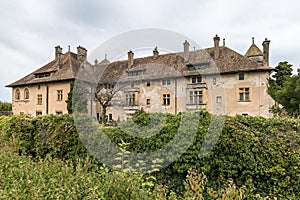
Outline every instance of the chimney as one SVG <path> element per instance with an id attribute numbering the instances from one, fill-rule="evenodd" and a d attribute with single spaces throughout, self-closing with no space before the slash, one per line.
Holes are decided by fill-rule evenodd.
<path id="1" fill-rule="evenodd" d="M 55 60 L 59 60 L 57 59 L 61 58 L 62 53 L 62 49 L 59 45 L 55 47 Z"/>
<path id="2" fill-rule="evenodd" d="M 262 44 L 263 46 L 263 65 L 265 66 L 269 66 L 269 49 L 270 39 L 269 41 L 266 37 Z"/>
<path id="3" fill-rule="evenodd" d="M 219 57 L 220 51 L 219 46 L 220 38 L 217 34 L 213 39 L 214 39 L 214 59 L 218 59 Z"/>
<path id="4" fill-rule="evenodd" d="M 153 51 L 153 55 L 155 59 L 158 57 L 159 53 L 158 48 L 157 50 L 157 46 L 156 46 Z"/>
<path id="5" fill-rule="evenodd" d="M 128 53 L 128 68 L 131 68 L 133 66 L 134 58 L 133 60 L 134 53 L 130 50 Z"/>
<path id="6" fill-rule="evenodd" d="M 225 38 L 223 38 L 223 46 L 225 46 Z"/>
<path id="7" fill-rule="evenodd" d="M 80 61 L 84 61 L 87 57 L 87 51 L 84 47 L 78 46 L 77 49 L 77 59 Z"/>
<path id="8" fill-rule="evenodd" d="M 190 45 L 188 41 L 186 39 L 184 43 L 183 42 L 184 48 L 183 56 L 186 61 L 188 61 L 189 57 L 189 49 Z"/>

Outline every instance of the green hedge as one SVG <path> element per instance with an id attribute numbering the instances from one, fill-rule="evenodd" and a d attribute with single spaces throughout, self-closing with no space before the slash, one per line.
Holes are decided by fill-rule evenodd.
<path id="1" fill-rule="evenodd" d="M 184 127 L 180 127 L 181 120 L 184 114 L 187 119 L 191 119 L 195 113 L 181 113 L 177 115 L 164 115 L 160 113 L 154 114 L 140 113 L 128 121 L 115 128 L 102 128 L 101 130 L 116 144 L 128 143 L 125 147 L 128 152 L 152 152 L 163 147 L 171 141 L 177 133 L 179 128 L 184 132 L 188 127 L 196 126 L 197 133 L 193 143 L 183 155 L 173 163 L 152 174 L 156 176 L 156 184 L 167 185 L 169 190 L 183 195 L 186 190 L 183 184 L 189 169 L 206 174 L 208 180 L 207 187 L 216 190 L 225 186 L 230 179 L 239 187 L 245 186 L 249 190 L 246 190 L 248 196 L 259 194 L 264 197 L 293 198 L 298 195 L 300 188 L 300 120 L 292 119 L 267 119 L 259 117 L 241 116 L 227 117 L 222 133 L 217 143 L 209 154 L 203 158 L 199 158 L 199 153 L 208 129 L 211 115 L 206 112 L 199 111 L 200 120 L 197 124 L 187 121 Z M 28 116 L 22 116 L 0 117 L 0 141 L 2 150 L 10 150 L 23 155 L 28 155 L 36 159 L 49 157 L 65 160 L 72 160 L 78 158 L 85 159 L 88 154 L 77 133 L 72 116 L 68 115 L 50 115 L 36 118 Z M 82 139 L 85 144 L 90 144 L 96 148 L 100 148 L 95 141 L 97 137 L 97 127 L 87 118 L 81 116 L 78 122 L 90 124 L 83 127 L 87 133 Z M 139 127 L 147 127 L 146 132 L 139 132 Z M 209 190 L 204 190 L 204 196 L 209 194 Z M 169 150 L 172 151 L 177 148 L 176 144 L 175 146 Z M 138 137 L 142 136 L 149 135 L 149 137 Z M 91 137 L 90 133 L 96 134 Z"/>

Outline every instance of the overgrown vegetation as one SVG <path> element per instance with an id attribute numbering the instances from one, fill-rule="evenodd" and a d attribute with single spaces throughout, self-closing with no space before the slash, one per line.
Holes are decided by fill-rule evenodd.
<path id="1" fill-rule="evenodd" d="M 299 199 L 300 183 L 300 121 L 295 119 L 265 119 L 261 117 L 239 116 L 227 118 L 221 135 L 213 149 L 206 157 L 200 158 L 199 153 L 209 125 L 211 117 L 207 112 L 199 111 L 200 119 L 198 124 L 187 124 L 187 126 L 197 126 L 197 133 L 192 144 L 185 153 L 170 165 L 159 169 L 159 162 L 157 165 L 158 169 L 144 174 L 140 173 L 129 173 L 113 171 L 89 155 L 81 141 L 93 143 L 94 137 L 79 138 L 71 115 L 52 115 L 40 117 L 20 116 L 0 117 L 0 196 L 9 199 L 47 199 L 51 198 L 86 199 L 227 199 Z M 176 115 L 152 114 L 141 112 L 119 127 L 102 128 L 108 137 L 125 150 L 114 159 L 118 161 L 122 160 L 120 167 L 126 169 L 126 152 L 152 152 L 168 144 L 177 133 L 183 113 Z M 139 133 L 150 137 L 139 137 L 138 127 L 147 127 L 147 133 Z M 82 116 L 80 122 L 85 123 L 89 120 Z M 87 127 L 88 135 L 92 129 Z M 136 134 L 129 134 L 128 130 Z"/>
<path id="2" fill-rule="evenodd" d="M 297 75 L 292 75 L 292 65 L 287 62 L 280 62 L 275 68 L 275 74 L 269 79 L 268 83 L 269 85 L 268 92 L 273 99 L 274 99 L 276 103 L 271 109 L 275 116 L 282 116 L 287 115 L 293 117 L 298 117 L 300 114 L 300 77 L 299 70 Z"/>
<path id="3" fill-rule="evenodd" d="M 8 102 L 4 102 L 0 101 L 0 111 L 6 111 L 4 112 L 11 111 L 12 111 L 12 104 Z"/>

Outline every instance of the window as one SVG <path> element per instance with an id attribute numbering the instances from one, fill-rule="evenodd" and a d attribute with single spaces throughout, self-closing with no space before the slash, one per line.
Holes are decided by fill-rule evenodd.
<path id="1" fill-rule="evenodd" d="M 216 101 L 218 103 L 222 103 L 222 97 L 221 96 L 217 96 Z"/>
<path id="2" fill-rule="evenodd" d="M 213 81 L 213 85 L 216 85 L 216 78 L 214 76 Z"/>
<path id="3" fill-rule="evenodd" d="M 242 73 L 240 74 L 239 75 L 239 80 L 244 80 L 244 78 L 245 78 L 243 73 Z"/>
<path id="4" fill-rule="evenodd" d="M 42 94 L 38 94 L 37 97 L 37 103 L 38 105 L 42 105 Z"/>
<path id="5" fill-rule="evenodd" d="M 166 105 L 170 105 L 170 94 L 163 94 L 163 105 L 168 106 Z"/>
<path id="6" fill-rule="evenodd" d="M 148 88 L 150 85 L 150 81 L 147 81 L 147 84 L 146 84 Z"/>
<path id="7" fill-rule="evenodd" d="M 43 73 L 35 74 L 35 78 L 41 78 L 50 77 L 50 72 L 47 72 Z"/>
<path id="8" fill-rule="evenodd" d="M 109 114 L 108 118 L 110 122 L 111 121 L 113 120 L 112 114 Z"/>
<path id="9" fill-rule="evenodd" d="M 197 105 L 202 104 L 203 102 L 203 92 L 201 91 L 194 90 L 196 91 L 190 91 L 190 104 Z"/>
<path id="10" fill-rule="evenodd" d="M 138 76 L 143 74 L 143 71 L 130 71 L 132 72 L 128 72 L 128 76 Z"/>
<path id="11" fill-rule="evenodd" d="M 57 90 L 57 101 L 62 101 L 63 99 L 63 90 Z"/>
<path id="12" fill-rule="evenodd" d="M 15 98 L 16 100 L 20 100 L 20 89 L 16 89 L 15 94 Z"/>
<path id="13" fill-rule="evenodd" d="M 239 101 L 250 101 L 250 89 L 248 88 L 239 88 Z"/>
<path id="14" fill-rule="evenodd" d="M 24 99 L 28 99 L 27 100 L 29 99 L 29 89 L 27 88 L 25 88 L 24 93 Z"/>
<path id="15" fill-rule="evenodd" d="M 196 83 L 201 83 L 202 81 L 202 76 L 198 76 L 196 77 L 192 77 L 191 79 L 191 83 L 195 84 Z"/>
<path id="16" fill-rule="evenodd" d="M 171 85 L 171 83 L 170 79 L 164 79 L 166 80 L 162 80 L 162 85 Z"/>
<path id="17" fill-rule="evenodd" d="M 42 111 L 36 111 L 36 116 L 42 115 Z"/>
<path id="18" fill-rule="evenodd" d="M 126 96 L 126 105 L 129 106 L 135 106 L 136 105 L 135 102 L 135 94 L 126 94 L 125 98 Z"/>
<path id="19" fill-rule="evenodd" d="M 57 116 L 58 115 L 62 115 L 64 113 L 61 111 L 56 111 Z"/>
<path id="20" fill-rule="evenodd" d="M 150 99 L 146 99 L 146 104 L 149 105 L 150 105 L 151 102 Z"/>

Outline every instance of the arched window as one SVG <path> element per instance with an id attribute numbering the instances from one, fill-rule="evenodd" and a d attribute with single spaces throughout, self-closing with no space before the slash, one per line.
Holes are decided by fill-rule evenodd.
<path id="1" fill-rule="evenodd" d="M 29 93 L 29 89 L 27 88 L 25 88 L 24 93 L 24 99 L 29 99 L 30 95 Z"/>
<path id="2" fill-rule="evenodd" d="M 15 98 L 16 100 L 20 100 L 20 89 L 16 89 L 15 94 Z"/>

